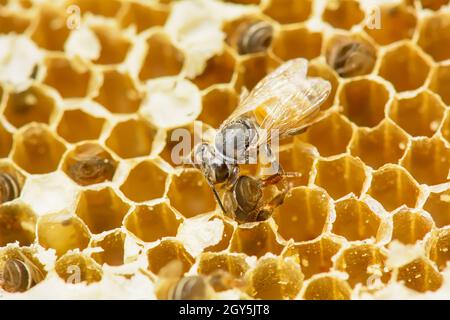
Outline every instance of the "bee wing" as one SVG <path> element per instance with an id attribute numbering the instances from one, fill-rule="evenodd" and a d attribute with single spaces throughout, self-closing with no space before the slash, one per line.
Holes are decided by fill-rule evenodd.
<path id="1" fill-rule="evenodd" d="M 248 93 L 245 88 L 244 91 L 241 95 L 239 105 L 227 119 L 223 122 L 222 127 L 233 121 L 243 115 L 255 109 L 265 101 L 273 90 L 271 88 L 278 78 L 296 78 L 301 79 L 306 77 L 307 69 L 307 60 L 301 58 L 297 58 L 284 63 L 260 80 L 254 88 Z"/>
<path id="2" fill-rule="evenodd" d="M 281 95 L 276 97 L 271 104 L 266 107 L 264 113 L 260 115 L 260 126 L 268 136 L 260 136 L 270 142 L 271 134 L 278 134 L 280 139 L 290 135 L 295 135 L 311 125 L 317 118 L 320 111 L 320 106 L 328 96 L 331 90 L 331 84 L 327 81 L 320 78 L 305 78 L 302 83 L 298 83 L 290 86 L 287 83 L 284 88 L 280 88 Z"/>
<path id="3" fill-rule="evenodd" d="M 252 111 L 255 116 L 258 123 L 263 132 L 259 137 L 258 146 L 262 143 L 270 141 L 272 134 L 276 133 L 282 138 L 296 133 L 309 126 L 316 117 L 320 109 L 320 105 L 328 96 L 331 90 L 331 84 L 327 81 L 320 78 L 306 78 L 308 64 L 305 59 L 300 58 L 291 60 L 283 64 L 274 71 L 261 80 L 249 94 L 246 98 L 243 99 L 238 107 L 228 119 L 224 122 L 223 126 L 245 114 Z"/>

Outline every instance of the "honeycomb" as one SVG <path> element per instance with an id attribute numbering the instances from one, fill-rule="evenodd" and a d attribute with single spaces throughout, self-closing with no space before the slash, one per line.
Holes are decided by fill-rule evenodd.
<path id="1" fill-rule="evenodd" d="M 14 270 L 28 271 L 28 278 L 12 289 L 4 285 L 0 293 L 3 298 L 51 299 L 168 298 L 158 290 L 183 279 L 194 282 L 196 290 L 214 299 L 347 299 L 450 298 L 450 25 L 449 0 L 362 1 L 350 0 L 197 0 L 38 0 L 0 0 L 0 264 L 3 284 L 7 284 Z M 322 77 L 332 84 L 331 94 L 321 106 L 323 117 L 304 132 L 283 142 L 278 154 L 285 172 L 297 173 L 286 178 L 291 188 L 284 201 L 267 221 L 239 224 L 222 214 L 205 179 L 197 169 L 185 168 L 172 155 L 177 146 L 176 128 L 189 133 L 217 129 L 238 105 L 241 93 L 254 87 L 258 81 L 284 61 L 299 57 L 309 60 L 309 75 Z M 273 33 L 262 51 L 245 53 L 238 39 L 244 25 L 256 21 L 263 21 Z M 351 73 L 332 59 L 337 46 L 346 41 L 357 41 L 364 49 L 367 64 Z M 178 279 L 167 270 L 173 261 L 178 262 Z M 206 290 L 204 279 L 209 279 L 213 290 Z M 226 273 L 228 287 L 217 275 Z M 182 297 L 203 297 L 197 291 Z"/>

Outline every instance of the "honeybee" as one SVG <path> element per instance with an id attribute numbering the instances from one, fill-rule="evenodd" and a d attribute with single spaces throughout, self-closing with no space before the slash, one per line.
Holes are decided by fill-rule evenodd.
<path id="1" fill-rule="evenodd" d="M 285 174 L 274 156 L 270 143 L 273 138 L 281 139 L 300 133 L 317 120 L 320 110 L 320 106 L 328 96 L 331 90 L 331 84 L 324 79 L 307 77 L 308 62 L 304 59 L 298 58 L 286 62 L 262 79 L 249 94 L 243 96 L 236 110 L 223 122 L 215 136 L 214 141 L 204 142 L 196 146 L 193 150 L 191 158 L 192 164 L 201 171 L 210 185 L 219 204 L 224 213 L 240 223 L 265 220 L 269 218 L 274 208 L 281 204 L 288 189 L 287 185 L 282 178 Z M 262 177 L 253 177 L 249 175 L 240 175 L 240 164 L 252 163 L 264 158 L 272 172 Z M 220 186 L 221 196 L 217 190 L 216 186 Z"/>
<path id="2" fill-rule="evenodd" d="M 18 292 L 23 292 L 28 290 L 35 285 L 43 280 L 45 276 L 41 270 L 29 259 L 23 254 L 19 252 L 21 258 L 9 258 L 4 262 L 0 272 L 0 287 L 4 290 L 11 293 Z"/>
<path id="3" fill-rule="evenodd" d="M 227 272 L 220 270 L 207 276 L 202 275 L 188 276 L 183 276 L 182 263 L 177 260 L 173 260 L 163 267 L 159 273 L 157 280 L 153 279 L 156 283 L 156 289 L 155 289 L 157 298 L 161 300 L 204 300 L 213 299 L 216 292 L 244 286 L 240 280 L 233 277 Z"/>

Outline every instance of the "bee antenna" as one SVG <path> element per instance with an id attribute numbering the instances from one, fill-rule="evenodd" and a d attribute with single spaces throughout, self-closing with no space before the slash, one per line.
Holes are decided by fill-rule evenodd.
<path id="1" fill-rule="evenodd" d="M 226 214 L 226 211 L 222 202 L 216 189 L 214 185 L 210 184 L 211 187 L 213 191 L 213 193 L 216 199 L 219 204 L 220 207 L 224 214 Z"/>

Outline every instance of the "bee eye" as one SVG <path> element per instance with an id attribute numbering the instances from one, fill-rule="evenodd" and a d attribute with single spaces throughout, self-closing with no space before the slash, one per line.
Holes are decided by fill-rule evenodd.
<path id="1" fill-rule="evenodd" d="M 246 214 L 250 213 L 256 209 L 261 198 L 262 198 L 262 194 L 261 183 L 257 180 L 248 176 L 242 176 L 238 178 L 238 179 L 234 187 L 234 196 L 239 210 L 240 208 L 242 212 Z"/>
<path id="2" fill-rule="evenodd" d="M 268 23 L 264 21 L 257 21 L 247 25 L 245 29 L 242 32 L 237 44 L 239 54 L 244 54 L 262 52 L 266 50 L 270 46 L 272 39 L 273 31 L 273 27 Z"/>
<path id="3" fill-rule="evenodd" d="M 213 166 L 214 174 L 215 179 L 214 179 L 216 183 L 222 183 L 226 181 L 230 175 L 230 171 L 228 165 L 224 163 L 219 164 Z"/>

